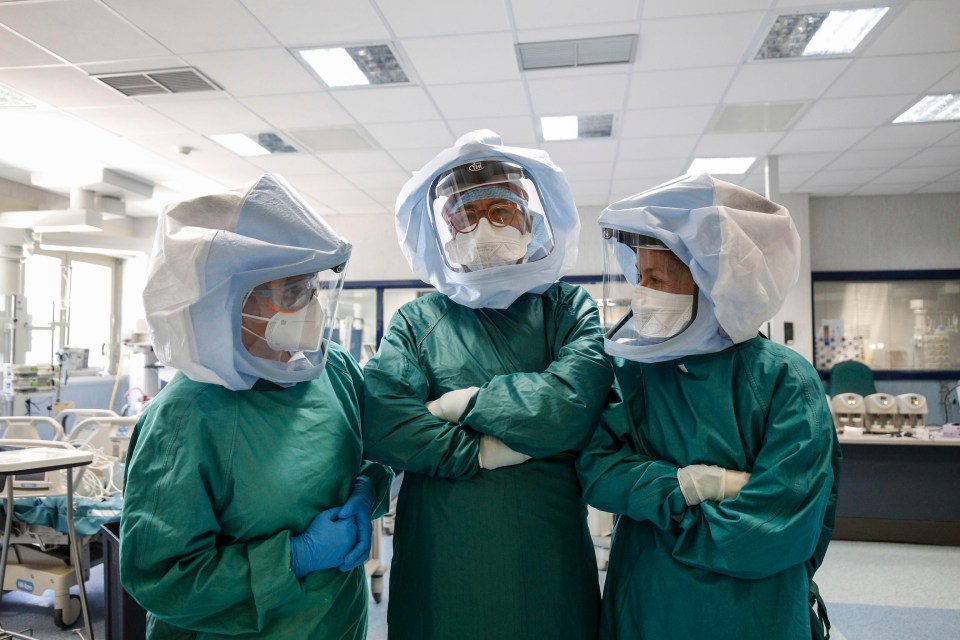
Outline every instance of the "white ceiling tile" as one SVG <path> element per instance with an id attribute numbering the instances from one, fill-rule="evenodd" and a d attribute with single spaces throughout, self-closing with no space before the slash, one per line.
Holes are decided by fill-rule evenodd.
<path id="1" fill-rule="evenodd" d="M 846 185 L 824 186 L 812 185 L 808 183 L 804 183 L 797 192 L 802 193 L 806 193 L 813 197 L 837 197 L 850 195 L 858 185 Z"/>
<path id="2" fill-rule="evenodd" d="M 59 108 L 121 106 L 132 104 L 130 99 L 89 77 L 80 70 L 69 67 L 20 68 L 0 69 L 0 83 L 48 105 Z"/>
<path id="3" fill-rule="evenodd" d="M 705 134 L 695 148 L 695 155 L 702 157 L 761 157 L 769 155 L 772 149 L 783 136 L 783 132 L 774 132 L 772 133 L 737 133 Z"/>
<path id="4" fill-rule="evenodd" d="M 435 86 L 429 89 L 430 94 L 436 102 L 441 113 L 448 119 L 529 115 L 530 111 L 522 84 L 517 82 L 452 85 Z"/>
<path id="5" fill-rule="evenodd" d="M 611 184 L 611 192 L 610 201 L 615 202 L 632 196 L 667 182 L 681 175 L 683 171 L 671 173 L 664 171 L 660 173 L 623 180 L 614 180 Z"/>
<path id="6" fill-rule="evenodd" d="M 316 92 L 284 95 L 251 97 L 244 98 L 239 101 L 273 126 L 282 129 L 314 128 L 354 124 L 353 117 L 342 108 L 329 94 Z"/>
<path id="7" fill-rule="evenodd" d="M 108 0 L 109 6 L 124 17 L 131 21 L 172 51 L 182 53 L 276 46 L 276 41 L 268 31 L 239 4 L 234 0 L 204 0 L 200 3 L 193 0 L 164 0 L 160 2 L 144 2 L 140 0 Z"/>
<path id="8" fill-rule="evenodd" d="M 453 134 L 447 126 L 442 121 L 422 121 L 418 122 L 375 124 L 367 125 L 366 130 L 387 150 L 420 148 L 424 145 L 434 145 L 441 146 L 450 144 L 454 139 Z"/>
<path id="9" fill-rule="evenodd" d="M 935 166 L 913 167 L 900 166 L 892 169 L 882 174 L 881 180 L 885 182 L 900 183 L 925 182 L 933 182 L 953 173 L 956 167 L 946 166 Z"/>
<path id="10" fill-rule="evenodd" d="M 613 75 L 607 75 L 564 80 L 560 79 L 528 80 L 528 85 L 534 110 L 537 116 L 554 115 L 566 115 L 600 113 L 614 113 L 622 110 L 629 76 L 625 72 Z"/>
<path id="11" fill-rule="evenodd" d="M 823 99 L 810 106 L 795 125 L 795 130 L 841 128 L 851 126 L 877 126 L 889 123 L 896 117 L 915 102 L 915 95 L 900 96 L 879 96 L 859 98 Z"/>
<path id="12" fill-rule="evenodd" d="M 563 168 L 564 164 L 568 162 L 574 163 L 579 162 L 613 162 L 615 156 L 617 140 L 612 139 L 582 139 L 570 141 L 544 142 L 541 148 L 548 153 L 554 163 Z"/>
<path id="13" fill-rule="evenodd" d="M 392 198 L 395 199 L 401 188 L 411 176 L 409 172 L 403 171 L 398 169 L 396 170 L 381 172 L 357 173 L 351 176 L 351 182 L 355 185 L 369 194 L 373 191 L 389 189 L 393 194 Z"/>
<path id="14" fill-rule="evenodd" d="M 336 213 L 343 214 L 366 213 L 381 213 L 386 212 L 385 207 L 361 191 L 356 189 L 348 190 L 325 190 L 316 196 L 319 200 L 330 207 Z"/>
<path id="15" fill-rule="evenodd" d="M 157 133 L 178 133 L 187 131 L 184 126 L 146 106 L 137 104 L 133 105 L 107 108 L 84 108 L 72 110 L 65 110 L 65 112 L 101 128 L 123 136 L 135 136 L 146 131 Z"/>
<path id="16" fill-rule="evenodd" d="M 712 0 L 686 0 L 682 2 L 676 2 L 676 0 L 644 0 L 642 18 L 647 19 L 696 15 L 702 15 L 714 13 L 735 12 L 743 11 L 766 10 L 771 4 L 770 0 L 726 0 L 719 2 Z"/>
<path id="17" fill-rule="evenodd" d="M 248 109 L 235 100 L 227 98 L 151 105 L 155 110 L 168 117 L 201 134 L 234 133 L 253 133 L 269 130 L 269 126 Z"/>
<path id="18" fill-rule="evenodd" d="M 345 152 L 323 154 L 318 157 L 337 171 L 346 174 L 355 173 L 393 171 L 397 169 L 397 163 L 387 152 L 377 151 L 349 151 Z"/>
<path id="19" fill-rule="evenodd" d="M 949 166 L 956 167 L 960 162 L 960 146 L 950 147 L 944 146 L 942 147 L 932 147 L 924 150 L 911 157 L 903 162 L 902 166 L 906 167 L 943 166 Z"/>
<path id="20" fill-rule="evenodd" d="M 361 123 L 395 122 L 433 120 L 439 117 L 427 93 L 420 87 L 399 86 L 395 87 L 376 88 L 368 87 L 333 91 L 332 96 Z"/>
<path id="21" fill-rule="evenodd" d="M 309 184 L 306 184 L 304 180 L 300 180 L 301 187 L 307 192 L 322 200 L 325 193 L 331 191 L 358 191 L 356 185 L 339 173 L 328 171 L 327 173 L 317 174 L 309 178 Z"/>
<path id="22" fill-rule="evenodd" d="M 765 16 L 764 12 L 752 12 L 713 16 L 643 21 L 641 26 L 635 67 L 640 70 L 698 68 L 710 65 L 722 66 L 737 65 L 746 57 L 752 57 L 754 52 L 748 51 Z"/>
<path id="23" fill-rule="evenodd" d="M 779 163 L 781 176 L 792 173 L 797 174 L 801 173 L 808 174 L 818 171 L 826 166 L 837 158 L 837 153 L 799 153 L 787 155 L 779 156 Z"/>
<path id="24" fill-rule="evenodd" d="M 614 168 L 615 164 L 612 162 L 568 162 L 562 168 L 564 174 L 568 181 L 573 182 L 598 181 L 609 180 L 614 174 Z"/>
<path id="25" fill-rule="evenodd" d="M 960 193 L 960 179 L 956 180 L 938 181 L 937 182 L 927 185 L 916 190 L 916 193 L 943 194 L 946 193 Z"/>
<path id="26" fill-rule="evenodd" d="M 948 135 L 937 143 L 936 142 L 936 146 L 960 146 L 960 129 L 955 133 Z"/>
<path id="27" fill-rule="evenodd" d="M 667 71 L 640 72 L 633 75 L 630 81 L 627 109 L 681 106 L 714 105 L 720 102 L 733 77 L 736 67 L 723 67 L 692 69 L 680 69 Z"/>
<path id="28" fill-rule="evenodd" d="M 371 188 L 367 187 L 363 189 L 366 194 L 389 210 L 388 211 L 393 212 L 400 189 L 406 180 L 400 186 L 400 188 Z M 410 178 L 408 173 L 407 178 Z"/>
<path id="29" fill-rule="evenodd" d="M 687 158 L 692 156 L 694 148 L 699 140 L 699 135 L 669 135 L 662 137 L 651 137 L 632 139 L 622 139 L 618 153 L 618 161 L 645 160 L 660 158 Z"/>
<path id="30" fill-rule="evenodd" d="M 892 15 L 888 14 L 881 23 L 877 24 L 878 33 L 874 41 L 865 44 L 865 53 L 869 55 L 883 55 L 937 52 L 955 49 L 950 43 L 955 43 L 960 23 L 955 0 L 922 0 L 904 3 L 901 10 Z"/>
<path id="31" fill-rule="evenodd" d="M 555 27 L 601 23 L 634 23 L 638 18 L 640 4 L 639 0 L 595 0 L 589 3 L 579 2 L 558 2 L 554 0 L 525 0 L 521 2 L 513 1 L 512 6 L 514 18 L 517 29 L 525 29 Z"/>
<path id="32" fill-rule="evenodd" d="M 890 94 L 893 86 L 897 94 L 921 93 L 960 64 L 960 53 L 864 58 L 854 60 L 836 83 L 827 90 L 824 97 L 857 97 Z"/>
<path id="33" fill-rule="evenodd" d="M 0 67 L 9 67 L 62 64 L 61 60 L 51 55 L 31 42 L 13 32 L 0 28 Z M 2 10 L 0 10 L 0 20 L 2 20 Z"/>
<path id="34" fill-rule="evenodd" d="M 251 164 L 265 171 L 275 172 L 287 177 L 295 175 L 308 175 L 313 177 L 332 174 L 332 170 L 311 154 L 303 152 L 294 152 L 290 153 L 278 153 L 261 156 L 254 156 L 247 159 Z"/>
<path id="35" fill-rule="evenodd" d="M 409 172 L 418 171 L 437 155 L 443 148 L 422 148 L 420 149 L 409 149 L 393 151 L 391 155 L 402 168 Z M 445 144 L 444 148 L 449 146 Z"/>
<path id="36" fill-rule="evenodd" d="M 465 34 L 491 32 L 508 30 L 511 26 L 503 0 L 486 0 L 480 3 L 473 0 L 377 0 L 377 5 L 388 21 L 391 29 L 399 37 L 434 36 L 454 31 Z"/>
<path id="37" fill-rule="evenodd" d="M 401 41 L 400 46 L 412 63 L 413 70 L 424 84 L 461 84 L 465 82 L 484 82 L 510 80 L 515 81 L 521 77 L 515 52 L 513 34 L 508 32 L 477 35 L 459 35 L 448 37 L 412 38 Z M 482 51 L 482 64 L 478 64 L 478 51 Z M 444 51 L 445 55 L 437 55 L 437 51 Z"/>
<path id="38" fill-rule="evenodd" d="M 183 59 L 175 55 L 164 55 L 160 56 L 144 57 L 133 60 L 112 60 L 86 63 L 77 66 L 91 75 L 98 75 L 139 71 L 147 71 L 180 68 L 185 66 Z"/>
<path id="39" fill-rule="evenodd" d="M 711 106 L 700 107 L 632 110 L 626 112 L 622 124 L 622 137 L 626 138 L 697 134 L 702 133 L 717 107 Z"/>
<path id="40" fill-rule="evenodd" d="M 169 54 L 168 50 L 115 14 L 104 4 L 95 0 L 61 0 L 54 2 L 40 2 L 4 3 L 0 8 L 0 23 L 39 45 L 75 64 L 100 60 L 129 59 Z"/>
<path id="41" fill-rule="evenodd" d="M 801 131 L 788 132 L 773 150 L 774 154 L 782 156 L 790 154 L 802 153 L 840 152 L 849 148 L 872 130 L 867 128 L 848 128 L 844 129 Z"/>
<path id="42" fill-rule="evenodd" d="M 532 117 L 521 116 L 519 117 L 492 117 L 457 119 L 452 119 L 447 121 L 453 131 L 456 138 L 468 132 L 480 129 L 489 129 L 500 135 L 503 142 L 509 146 L 526 146 L 539 144 L 537 130 Z"/>
<path id="43" fill-rule="evenodd" d="M 305 0 L 285 0 L 280 8 L 275 0 L 241 0 L 272 34 L 286 46 L 297 47 L 319 45 L 370 44 L 388 39 L 391 35 L 368 0 L 355 0 L 350 2 Z"/>
<path id="44" fill-rule="evenodd" d="M 644 161 L 618 162 L 612 175 L 615 181 L 621 181 L 633 180 L 636 184 L 642 178 L 646 182 L 648 178 L 666 175 L 673 176 L 679 176 L 688 168 L 689 160 L 685 158 L 675 158 Z"/>
<path id="45" fill-rule="evenodd" d="M 825 186 L 854 185 L 866 183 L 876 178 L 884 173 L 884 169 L 837 170 L 832 169 L 822 171 L 816 174 L 808 181 L 808 185 Z"/>
<path id="46" fill-rule="evenodd" d="M 841 154 L 830 166 L 830 170 L 880 169 L 896 166 L 917 152 L 916 148 L 900 149 L 888 149 L 852 150 Z"/>
<path id="47" fill-rule="evenodd" d="M 236 51 L 191 54 L 184 56 L 186 60 L 235 97 L 269 95 L 304 92 L 315 92 L 323 89 L 321 82 L 296 60 L 293 53 L 281 48 L 267 48 Z"/>
<path id="48" fill-rule="evenodd" d="M 960 65 L 955 70 L 947 75 L 929 88 L 926 93 L 932 94 L 941 93 L 956 93 L 960 88 Z"/>
<path id="49" fill-rule="evenodd" d="M 788 173 L 781 171 L 780 174 L 780 185 L 781 193 L 795 193 L 801 191 L 801 185 L 807 181 L 812 176 L 812 172 L 809 171 L 800 173 Z"/>
<path id="50" fill-rule="evenodd" d="M 942 123 L 888 124 L 877 129 L 857 143 L 856 149 L 889 149 L 915 147 L 930 145 L 942 140 L 952 133 L 960 130 L 960 122 L 954 123 Z"/>
<path id="51" fill-rule="evenodd" d="M 887 195 L 908 194 L 917 191 L 927 185 L 927 182 L 899 183 L 887 182 L 882 180 L 879 182 L 853 188 L 841 195 L 869 196 L 878 195 Z"/>
<path id="52" fill-rule="evenodd" d="M 812 60 L 791 60 L 752 61 L 743 67 L 734 79 L 724 100 L 728 104 L 739 103 L 782 102 L 814 99 L 821 96 L 824 92 L 852 62 L 848 59 Z"/>

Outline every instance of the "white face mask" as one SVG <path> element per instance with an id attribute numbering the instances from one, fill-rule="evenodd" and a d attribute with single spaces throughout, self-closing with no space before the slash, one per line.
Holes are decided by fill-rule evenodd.
<path id="1" fill-rule="evenodd" d="M 485 268 L 515 263 L 525 257 L 532 235 L 528 232 L 522 232 L 513 226 L 495 227 L 484 218 L 480 220 L 476 228 L 470 233 L 458 233 L 444 246 L 449 262 L 466 267 L 473 271 Z"/>
<path id="2" fill-rule="evenodd" d="M 667 339 L 679 334 L 691 320 L 693 309 L 693 295 L 669 293 L 638 285 L 634 290 L 634 296 L 631 301 L 635 328 L 642 337 L 657 339 Z"/>
<path id="3" fill-rule="evenodd" d="M 243 326 L 242 329 L 266 341 L 268 346 L 275 351 L 283 351 L 296 352 L 300 351 L 313 352 L 318 351 L 321 346 L 325 321 L 325 315 L 322 307 L 317 299 L 313 298 L 309 303 L 302 308 L 292 313 L 285 313 L 279 312 L 268 318 L 250 314 L 241 314 L 245 317 L 268 321 L 264 336 L 261 336 Z"/>

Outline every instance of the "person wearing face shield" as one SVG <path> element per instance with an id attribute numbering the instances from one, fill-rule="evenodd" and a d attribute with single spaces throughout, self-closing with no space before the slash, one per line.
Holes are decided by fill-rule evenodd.
<path id="1" fill-rule="evenodd" d="M 153 345 L 160 361 L 179 370 L 140 417 L 128 454 L 120 546 L 121 584 L 148 612 L 147 639 L 303 637 L 365 638 L 367 590 L 363 563 L 370 550 L 371 519 L 386 511 L 393 471 L 362 459 L 360 424 L 363 398 L 362 373 L 352 357 L 329 338 L 351 248 L 278 175 L 266 174 L 244 191 L 202 197 L 172 205 L 160 219 L 143 300 Z"/>
<path id="2" fill-rule="evenodd" d="M 397 200 L 397 226 L 401 247 L 416 275 L 439 290 L 402 306 L 392 318 L 378 352 L 365 366 L 365 455 L 404 471 L 396 513 L 387 631 L 391 639 L 595 639 L 599 613 L 597 566 L 574 460 L 595 429 L 612 382 L 612 369 L 604 356 L 597 307 L 585 290 L 556 280 L 575 264 L 579 218 L 563 173 L 540 151 L 504 146 L 496 133 L 484 130 L 467 134 L 429 163 L 406 184 Z"/>
<path id="3" fill-rule="evenodd" d="M 703 174 L 687 175 L 608 206 L 599 218 L 605 245 L 604 271 L 605 351 L 614 357 L 615 395 L 577 465 L 588 504 L 618 515 L 604 590 L 601 619 L 601 638 L 750 638 L 807 639 L 829 637 L 829 623 L 813 577 L 825 554 L 834 526 L 841 455 L 818 374 L 802 356 L 757 334 L 759 326 L 775 314 L 798 277 L 800 254 L 799 238 L 787 209 L 743 188 Z"/>

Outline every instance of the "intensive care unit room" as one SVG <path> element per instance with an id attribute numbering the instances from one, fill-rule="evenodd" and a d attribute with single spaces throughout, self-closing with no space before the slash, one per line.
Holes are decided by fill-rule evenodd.
<path id="1" fill-rule="evenodd" d="M 0 0 L 0 514 L 4 528 L 0 576 L 0 639 L 347 638 L 358 640 L 915 639 L 956 638 L 960 629 L 960 135 L 960 4 L 954 0 L 63 0 Z"/>

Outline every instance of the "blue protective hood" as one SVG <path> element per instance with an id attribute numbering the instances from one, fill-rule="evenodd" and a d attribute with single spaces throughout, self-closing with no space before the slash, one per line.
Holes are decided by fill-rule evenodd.
<path id="1" fill-rule="evenodd" d="M 459 304 L 474 308 L 506 308 L 521 295 L 528 292 L 541 293 L 560 277 L 575 266 L 578 251 L 579 217 L 569 186 L 562 172 L 543 151 L 503 146 L 499 136 L 490 130 L 478 130 L 462 136 L 452 147 L 441 152 L 404 185 L 396 203 L 396 226 L 401 249 L 416 276 L 427 282 Z M 553 234 L 554 249 L 543 259 L 485 269 L 474 272 L 458 272 L 448 266 L 442 254 L 431 219 L 430 188 L 441 173 L 453 167 L 474 160 L 504 160 L 519 164 L 539 188 L 539 194 Z M 535 227 L 532 233 L 544 233 Z"/>
<path id="2" fill-rule="evenodd" d="M 154 347 L 159 361 L 178 369 L 195 381 L 218 384 L 233 390 L 249 389 L 260 377 L 282 385 L 319 377 L 323 369 L 325 349 L 308 355 L 311 366 L 294 371 L 272 361 L 253 357 L 240 340 L 240 312 L 245 294 L 259 284 L 283 277 L 328 270 L 348 262 L 352 246 L 333 231 L 279 175 L 265 174 L 246 191 L 197 198 L 171 206 L 160 218 L 143 301 Z"/>
<path id="3" fill-rule="evenodd" d="M 691 326 L 675 337 L 655 345 L 634 345 L 606 340 L 605 349 L 611 354 L 643 362 L 665 361 L 688 355 L 716 352 L 756 336 L 759 326 L 776 314 L 798 277 L 800 261 L 799 236 L 786 208 L 746 189 L 714 178 L 707 174 L 686 175 L 608 206 L 598 218 L 601 227 L 648 235 L 659 239 L 688 266 L 699 290 L 697 316 Z"/>

